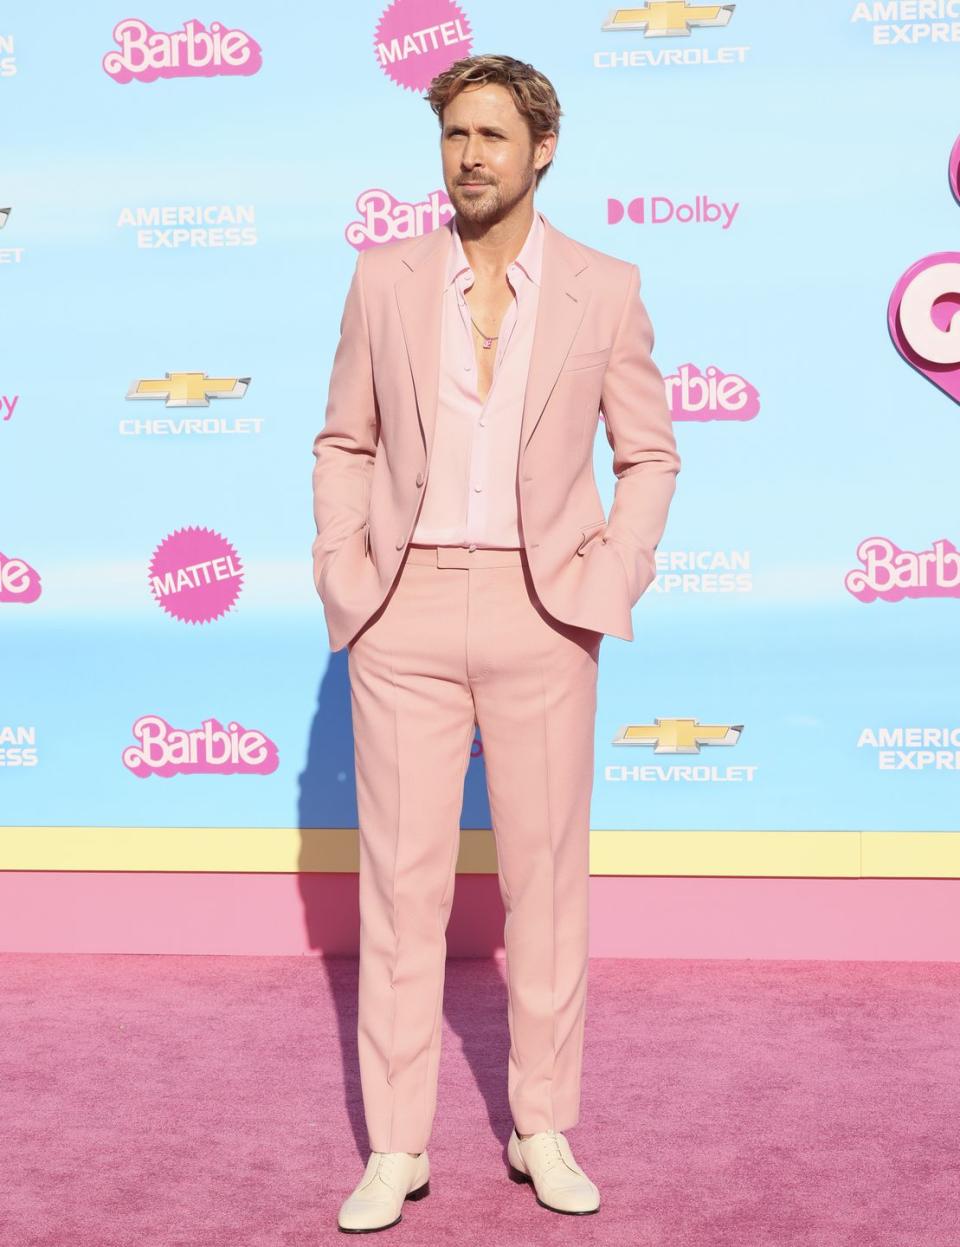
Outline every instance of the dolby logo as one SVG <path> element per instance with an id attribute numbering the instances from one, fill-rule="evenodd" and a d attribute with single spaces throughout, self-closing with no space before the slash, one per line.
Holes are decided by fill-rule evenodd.
<path id="1" fill-rule="evenodd" d="M 692 201 L 677 201 L 668 196 L 638 196 L 626 202 L 614 197 L 607 198 L 607 225 L 618 225 L 625 220 L 638 225 L 682 224 L 719 225 L 723 231 L 729 228 L 740 207 L 739 201 L 729 204 L 712 200 L 707 194 L 696 195 Z"/>

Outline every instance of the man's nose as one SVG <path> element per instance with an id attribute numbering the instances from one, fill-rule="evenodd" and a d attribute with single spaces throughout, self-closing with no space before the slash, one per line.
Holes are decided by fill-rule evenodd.
<path id="1" fill-rule="evenodd" d="M 461 164 L 466 168 L 473 168 L 478 164 L 482 163 L 482 142 L 478 136 L 469 136 L 462 150 L 461 157 Z"/>

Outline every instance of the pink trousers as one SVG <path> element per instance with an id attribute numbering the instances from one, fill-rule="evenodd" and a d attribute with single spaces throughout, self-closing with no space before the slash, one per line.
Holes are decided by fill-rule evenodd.
<path id="1" fill-rule="evenodd" d="M 598 659 L 603 633 L 561 623 L 549 615 L 537 598 L 523 550 L 411 545 L 388 600 L 348 645 L 360 840 L 360 939 L 358 1050 L 365 1118 L 371 1150 L 420 1152 L 427 1147 L 436 1109 L 447 929 L 454 891 L 465 777 L 476 726 L 480 729 L 503 905 L 509 1029 L 508 1102 L 517 1131 L 565 1130 L 578 1122 L 588 960 L 589 822 L 593 775 Z"/>

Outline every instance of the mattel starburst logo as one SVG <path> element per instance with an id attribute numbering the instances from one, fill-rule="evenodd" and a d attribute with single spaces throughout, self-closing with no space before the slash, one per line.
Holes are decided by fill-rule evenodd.
<path id="1" fill-rule="evenodd" d="M 433 78 L 456 61 L 469 55 L 472 44 L 472 31 L 468 17 L 455 0 L 394 0 L 382 13 L 374 35 L 374 48 L 377 61 L 384 73 L 398 85 L 415 92 L 425 92 Z"/>
<path id="2" fill-rule="evenodd" d="M 156 601 L 171 617 L 190 623 L 205 623 L 220 617 L 232 608 L 240 592 L 243 579 L 243 567 L 236 549 L 225 537 L 209 528 L 188 527 L 177 530 L 165 538 L 155 550 L 149 569 L 150 589 Z"/>

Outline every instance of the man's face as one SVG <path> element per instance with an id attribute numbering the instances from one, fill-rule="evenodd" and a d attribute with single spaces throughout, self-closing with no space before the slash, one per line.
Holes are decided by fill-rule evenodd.
<path id="1" fill-rule="evenodd" d="M 510 92 L 499 83 L 462 90 L 444 109 L 441 143 L 444 182 L 449 196 L 458 213 L 467 220 L 484 226 L 503 219 L 531 189 L 535 182 L 536 169 L 549 162 L 557 139 L 550 135 L 534 147 L 526 120 L 517 110 Z"/>

